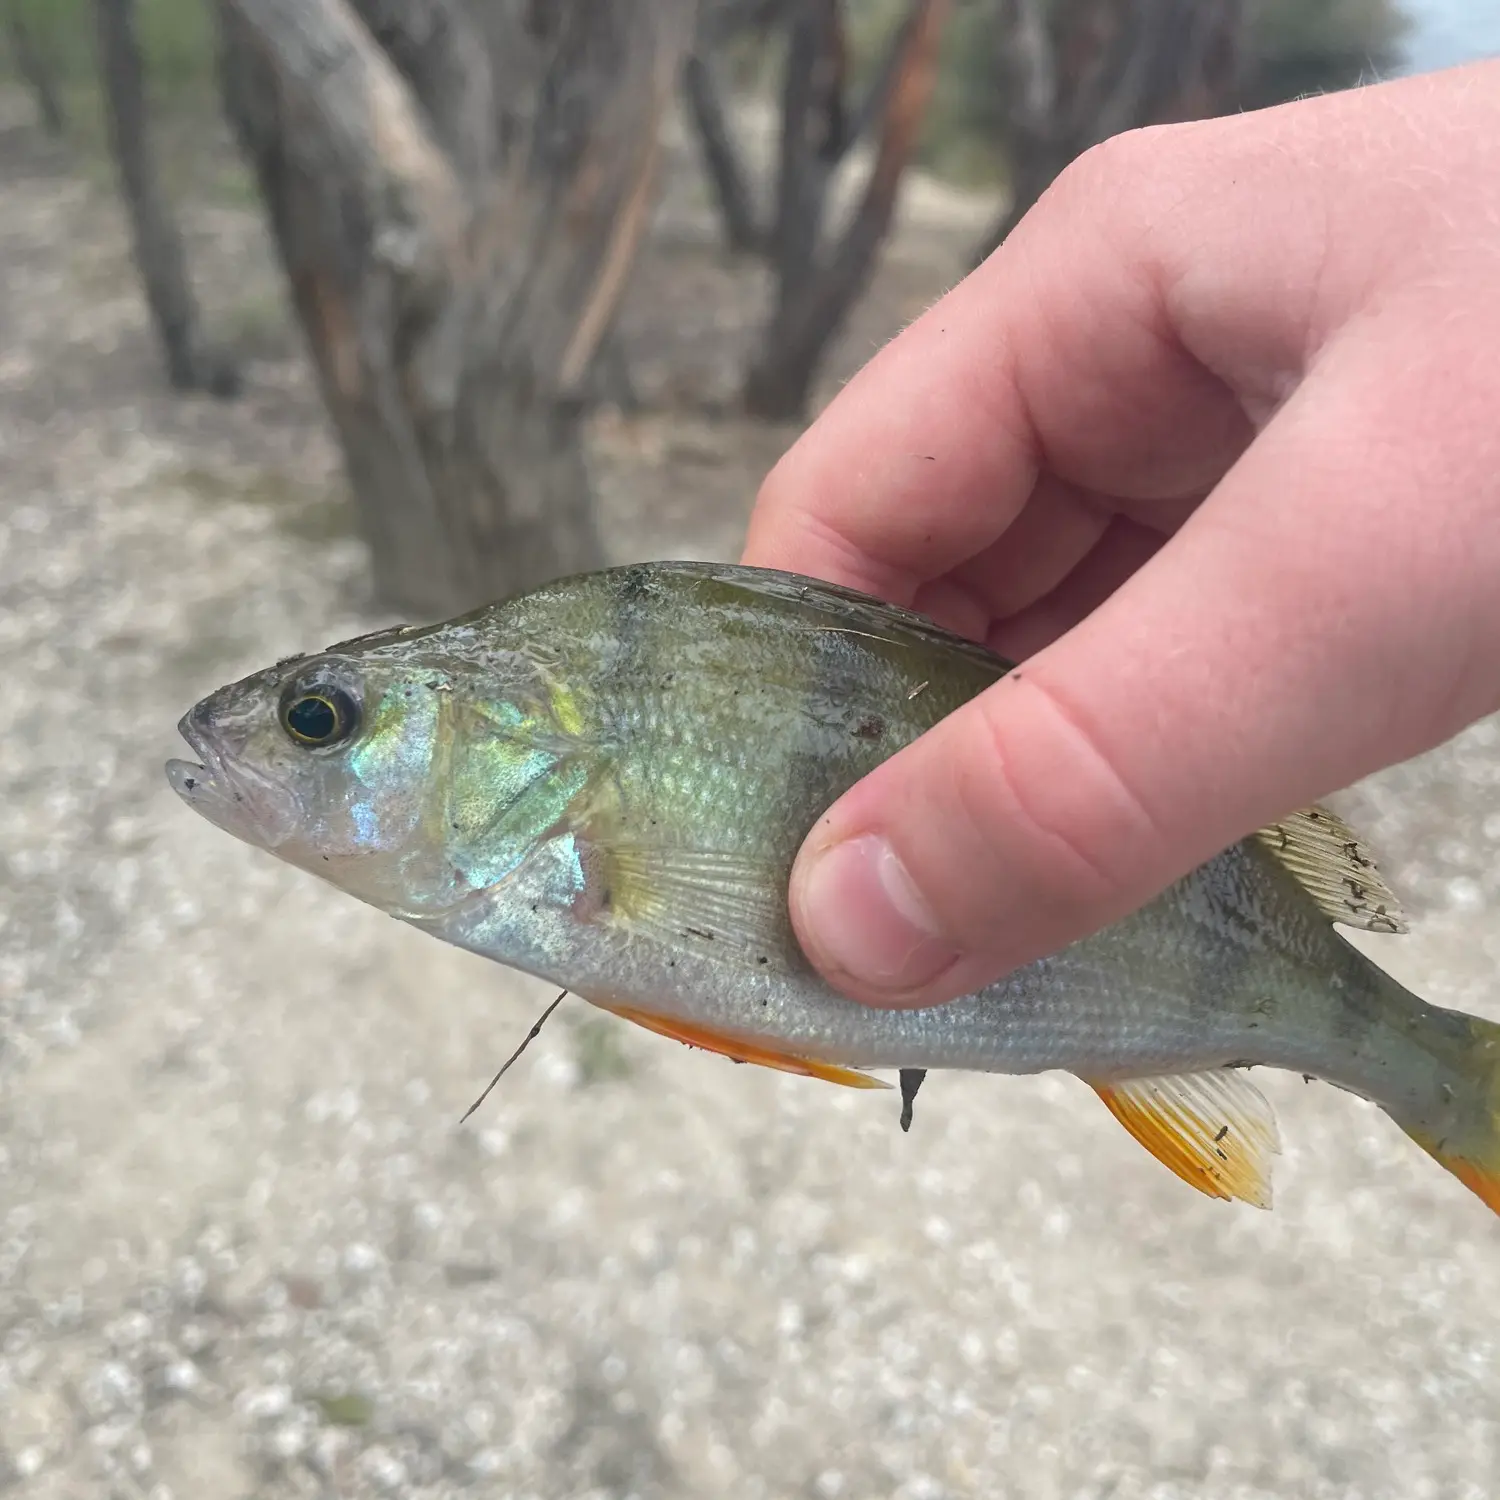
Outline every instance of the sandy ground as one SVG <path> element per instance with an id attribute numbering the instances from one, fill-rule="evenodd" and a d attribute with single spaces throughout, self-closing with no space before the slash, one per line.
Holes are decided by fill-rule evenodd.
<path id="1" fill-rule="evenodd" d="M 44 1500 L 94 1496 L 227 1500 L 470 1494 L 546 1500 L 1204 1500 L 1487 1500 L 1500 1486 L 1500 1230 L 1483 1207 L 1360 1100 L 1280 1074 L 1266 1077 L 1286 1138 L 1273 1214 L 1200 1199 L 1144 1155 L 1072 1079 L 932 1078 L 906 1137 L 890 1095 L 854 1094 L 689 1053 L 573 1004 L 466 1128 L 457 1118 L 548 997 L 545 988 L 446 949 L 223 837 L 176 804 L 160 775 L 178 715 L 202 692 L 273 657 L 370 627 L 359 547 L 340 533 L 336 459 L 285 331 L 247 311 L 276 296 L 252 216 L 222 205 L 189 217 L 205 300 L 265 345 L 236 406 L 163 395 L 109 198 L 68 175 L 13 122 L 0 132 L 0 1186 L 0 1490 Z M 1381 959 L 1435 1000 L 1500 1016 L 1500 726 L 1489 724 L 1348 799 L 1419 920 L 1416 933 L 1379 943 Z M 789 437 L 699 414 L 601 423 L 596 456 L 619 555 L 733 554 L 754 479 Z M 845 369 L 958 272 L 963 233 L 916 223 L 839 357 Z M 736 317 L 683 209 L 663 222 L 658 275 L 680 292 L 667 338 L 685 359 Z"/>

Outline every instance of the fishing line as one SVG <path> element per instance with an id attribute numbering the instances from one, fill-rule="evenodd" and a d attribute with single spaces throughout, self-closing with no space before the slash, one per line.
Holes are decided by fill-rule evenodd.
<path id="1" fill-rule="evenodd" d="M 459 1123 L 464 1124 L 479 1107 L 503 1076 L 538 1035 L 543 1026 L 569 992 L 564 988 L 545 1009 L 526 1036 L 498 1071 L 485 1089 L 464 1114 Z"/>

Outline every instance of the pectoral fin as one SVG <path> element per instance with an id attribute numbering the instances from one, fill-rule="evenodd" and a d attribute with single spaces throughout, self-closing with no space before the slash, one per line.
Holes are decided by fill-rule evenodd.
<path id="1" fill-rule="evenodd" d="M 760 969 L 784 970 L 797 953 L 787 911 L 788 869 L 747 855 L 631 840 L 625 843 L 602 838 L 597 845 L 608 869 L 611 917 L 672 947 L 731 957 Z"/>
<path id="2" fill-rule="evenodd" d="M 1265 1209 L 1271 1206 L 1271 1158 L 1281 1150 L 1272 1106 L 1240 1070 L 1226 1068 L 1193 1074 L 1144 1078 L 1118 1083 L 1090 1083 L 1125 1129 L 1175 1175 L 1211 1197 L 1240 1200 Z"/>
<path id="3" fill-rule="evenodd" d="M 607 1010 L 644 1028 L 691 1046 L 719 1054 L 737 1062 L 748 1063 L 861 1089 L 884 1089 L 892 1087 L 888 1082 L 858 1070 L 783 1053 L 761 1042 L 734 1037 L 672 1018 L 629 1007 L 602 1005 Z"/>

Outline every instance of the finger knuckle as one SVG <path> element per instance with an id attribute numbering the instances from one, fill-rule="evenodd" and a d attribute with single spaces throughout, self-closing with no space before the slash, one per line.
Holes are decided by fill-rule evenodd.
<path id="1" fill-rule="evenodd" d="M 1096 207 L 1101 200 L 1131 202 L 1138 197 L 1142 186 L 1160 172 L 1163 151 L 1170 147 L 1172 126 L 1148 126 L 1114 134 L 1086 149 L 1061 172 L 1056 180 L 1059 198 L 1076 198 Z"/>
<path id="2" fill-rule="evenodd" d="M 1083 151 L 1060 172 L 1042 198 L 1049 211 L 1093 225 L 1126 250 L 1148 243 L 1172 195 L 1181 193 L 1184 181 L 1197 181 L 1201 174 L 1192 166 L 1203 154 L 1214 155 L 1200 122 L 1139 127 L 1114 134 Z"/>
<path id="3" fill-rule="evenodd" d="M 1160 842 L 1160 829 L 1142 797 L 1134 790 L 1097 732 L 1055 689 L 1030 679 L 986 696 L 978 702 L 991 804 L 998 789 L 1002 814 L 1018 830 L 1036 868 L 1027 874 L 1071 903 L 1113 906 L 1131 889 L 1139 872 L 1138 850 Z M 1030 702 L 1017 703 L 1018 693 L 1026 693 Z"/>

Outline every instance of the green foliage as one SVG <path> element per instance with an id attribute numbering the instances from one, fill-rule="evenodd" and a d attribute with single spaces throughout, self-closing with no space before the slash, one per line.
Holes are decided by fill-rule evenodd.
<path id="1" fill-rule="evenodd" d="M 215 89 L 215 29 L 207 0 L 136 0 L 137 39 L 141 48 L 154 104 L 173 107 L 211 103 Z M 96 94 L 94 0 L 0 0 L 0 4 L 18 7 L 28 30 L 46 56 L 53 61 L 59 80 L 69 95 Z"/>
<path id="2" fill-rule="evenodd" d="M 169 196 L 238 203 L 258 202 L 242 162 L 216 148 L 223 135 L 218 94 L 216 29 L 210 0 L 134 0 L 135 33 L 144 68 L 151 131 L 159 175 Z M 16 6 L 34 46 L 49 68 L 66 117 L 65 129 L 77 171 L 101 189 L 115 183 L 115 167 L 108 150 L 103 91 L 98 69 L 95 0 L 0 0 L 0 8 Z M 14 68 L 0 40 L 0 80 Z"/>
<path id="3" fill-rule="evenodd" d="M 206 0 L 138 0 L 138 37 L 153 91 L 167 97 L 203 100 L 212 99 L 216 92 L 215 59 L 215 28 Z"/>
<path id="4" fill-rule="evenodd" d="M 375 1414 L 374 1402 L 367 1396 L 358 1392 L 344 1392 L 335 1394 L 317 1393 L 311 1398 L 324 1421 L 331 1426 L 358 1428 L 369 1426 Z"/>
<path id="5" fill-rule="evenodd" d="M 19 15 L 25 28 L 40 50 L 56 61 L 60 73 L 70 77 L 77 60 L 84 54 L 79 47 L 81 28 L 90 22 L 88 0 L 0 0 L 0 8 Z M 7 54 L 4 59 L 8 71 L 11 65 Z"/>

